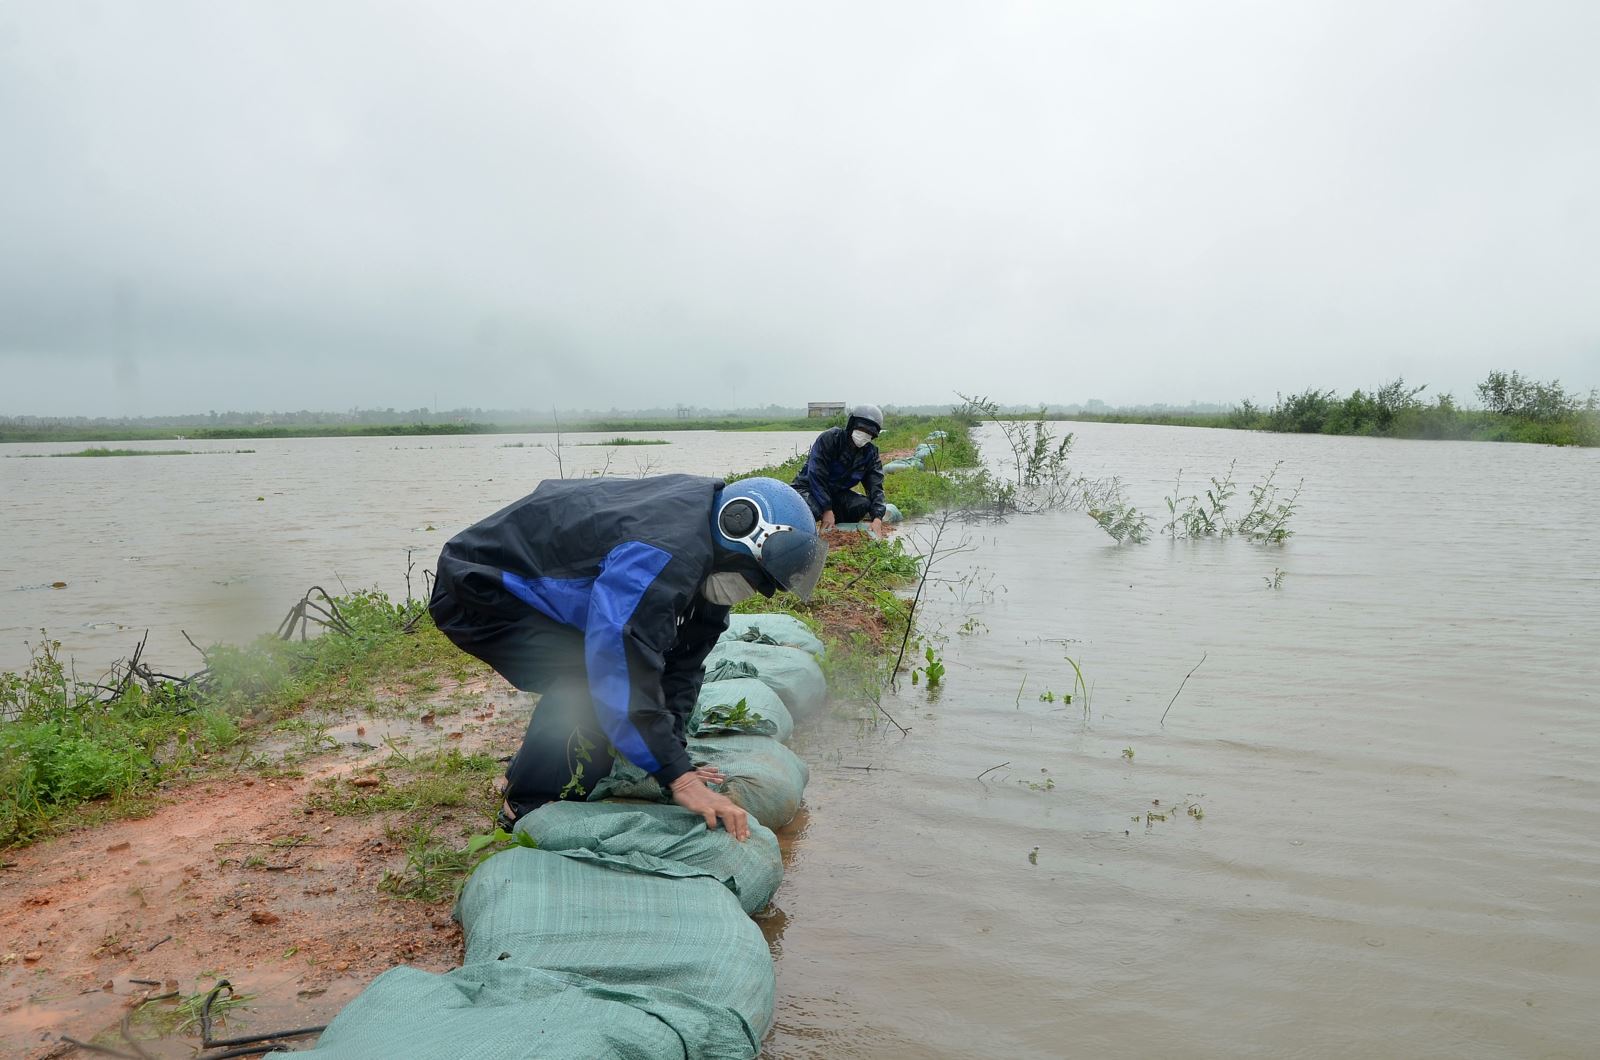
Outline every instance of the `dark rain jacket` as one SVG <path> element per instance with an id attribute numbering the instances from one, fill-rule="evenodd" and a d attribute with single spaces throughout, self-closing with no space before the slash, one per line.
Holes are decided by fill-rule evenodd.
<path id="1" fill-rule="evenodd" d="M 721 481 L 686 474 L 636 479 L 546 480 L 531 494 L 456 535 L 443 547 L 438 570 L 441 584 L 467 610 L 488 622 L 523 619 L 530 609 L 583 633 L 585 666 L 598 721 L 615 748 L 633 764 L 653 774 L 665 787 L 692 768 L 683 737 L 704 677 L 703 662 L 727 624 L 729 609 L 708 603 L 698 592 L 713 563 L 712 510 Z"/>
<path id="2" fill-rule="evenodd" d="M 834 427 L 822 432 L 815 440 L 805 463 L 791 485 L 807 499 L 816 516 L 833 507 L 833 496 L 850 490 L 860 482 L 870 503 L 869 519 L 881 518 L 886 512 L 883 484 L 884 476 L 878 449 L 872 441 L 858 449 L 852 441 L 847 428 Z"/>

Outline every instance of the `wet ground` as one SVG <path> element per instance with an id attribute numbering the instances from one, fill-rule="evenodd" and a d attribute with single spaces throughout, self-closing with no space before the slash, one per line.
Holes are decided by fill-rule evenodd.
<path id="1" fill-rule="evenodd" d="M 127 1048 L 118 1027 L 126 1013 L 140 1010 L 129 1030 L 153 1056 L 194 1056 L 197 1030 L 165 1041 L 153 1040 L 176 1012 L 177 1000 L 141 1004 L 157 995 L 205 993 L 222 976 L 250 1000 L 232 1011 L 218 1035 L 242 1035 L 324 1024 L 377 975 L 398 963 L 442 971 L 459 963 L 462 939 L 447 901 L 431 904 L 388 897 L 377 888 L 384 874 L 406 868 L 405 844 L 386 833 L 384 816 L 344 816 L 307 807 L 308 796 L 330 777 L 351 784 L 368 780 L 391 753 L 385 738 L 410 752 L 436 747 L 509 754 L 527 719 L 527 701 L 497 680 L 483 680 L 479 686 L 448 689 L 446 693 L 482 693 L 472 710 L 423 723 L 413 719 L 334 718 L 326 731 L 339 749 L 292 763 L 301 777 L 244 775 L 164 790 L 150 816 L 95 828 L 7 854 L 0 893 L 0 1056 L 39 1057 L 70 1053 L 60 1035 Z M 490 823 L 457 811 L 442 811 L 433 822 L 444 836 L 462 827 L 485 832 Z M 272 759 L 290 749 L 269 741 L 261 751 Z"/>

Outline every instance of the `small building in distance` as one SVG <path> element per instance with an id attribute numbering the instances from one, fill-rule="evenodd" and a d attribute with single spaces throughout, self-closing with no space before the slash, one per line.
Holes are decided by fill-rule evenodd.
<path id="1" fill-rule="evenodd" d="M 843 414 L 845 407 L 845 402 L 809 402 L 807 408 L 807 418 L 831 418 Z"/>

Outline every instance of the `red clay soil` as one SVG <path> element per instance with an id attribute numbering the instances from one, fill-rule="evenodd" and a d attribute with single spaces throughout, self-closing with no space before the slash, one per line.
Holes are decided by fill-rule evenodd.
<path id="1" fill-rule="evenodd" d="M 248 774 L 181 787 L 163 793 L 159 809 L 147 818 L 106 824 L 6 854 L 0 877 L 0 1056 L 34 1058 L 88 1054 L 61 1040 L 62 1034 L 138 1054 L 118 1032 L 124 1013 L 155 994 L 205 992 L 220 975 L 253 1000 L 232 1012 L 218 1036 L 237 1036 L 326 1023 L 374 977 L 399 963 L 441 972 L 459 964 L 463 942 L 448 901 L 432 905 L 389 897 L 377 888 L 385 872 L 405 869 L 405 850 L 385 838 L 383 815 L 352 817 L 307 808 L 307 796 L 318 779 L 371 767 L 390 754 L 353 721 L 333 735 L 350 737 L 342 752 L 299 764 L 304 777 L 274 780 Z M 366 721 L 364 726 L 414 726 L 415 746 L 438 744 L 505 755 L 514 750 L 528 707 L 497 678 L 480 681 L 476 690 L 492 693 L 469 712 L 433 724 Z M 155 1042 L 155 1028 L 141 1020 L 131 1027 L 151 1056 L 193 1056 L 199 1031 Z M 434 823 L 445 836 L 452 827 L 488 825 L 462 816 L 454 826 L 443 812 Z"/>

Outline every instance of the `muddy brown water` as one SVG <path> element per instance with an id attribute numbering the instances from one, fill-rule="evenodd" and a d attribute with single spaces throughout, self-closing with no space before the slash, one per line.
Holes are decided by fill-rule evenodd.
<path id="1" fill-rule="evenodd" d="M 242 643 L 277 627 L 295 601 L 314 583 L 333 592 L 378 587 L 400 599 L 406 592 L 407 549 L 413 549 L 412 589 L 418 595 L 445 539 L 558 474 L 554 434 L 424 438 L 323 438 L 0 445 L 0 670 L 22 669 L 42 626 L 78 661 L 81 673 L 94 673 L 129 653 L 148 628 L 146 661 L 191 671 L 201 663 L 183 637 L 184 629 L 199 643 Z M 813 432 L 629 432 L 629 439 L 668 439 L 668 445 L 609 447 L 595 444 L 619 434 L 563 434 L 559 470 L 570 478 L 606 470 L 613 475 L 684 472 L 712 475 L 779 462 L 810 446 Z M 33 459 L 40 454 L 77 452 L 89 447 L 192 451 L 203 455 Z"/>
<path id="2" fill-rule="evenodd" d="M 976 550 L 941 564 L 926 615 L 948 670 L 940 692 L 907 686 L 883 701 L 912 734 L 835 715 L 798 733 L 795 746 L 813 767 L 807 812 L 786 838 L 790 870 L 765 929 L 773 944 L 780 993 L 770 1056 L 1595 1056 L 1600 978 L 1600 534 L 1600 453 L 1507 445 L 1372 440 L 1077 424 L 1079 470 L 1125 477 L 1130 499 L 1159 525 L 1177 468 L 1193 483 L 1236 460 L 1240 493 L 1281 459 L 1280 482 L 1306 481 L 1293 539 L 1280 548 L 1223 539 L 1116 547 L 1084 514 L 1064 511 L 969 528 Z M 78 627 L 126 598 L 124 625 L 202 628 L 218 616 L 274 625 L 291 596 L 337 567 L 350 585 L 393 580 L 406 544 L 426 542 L 524 492 L 543 451 L 496 449 L 494 440 L 381 440 L 275 443 L 299 451 L 274 463 L 256 441 L 258 468 L 241 456 L 3 462 L 5 539 L 34 541 L 4 556 L 0 582 L 87 581 L 94 607 L 76 607 L 69 590 L 16 590 L 7 601 L 6 642 L 44 623 L 86 652 L 126 641 Z M 735 435 L 728 448 L 617 450 L 680 461 L 660 470 L 720 471 L 785 456 L 810 436 Z M 1075 691 L 1070 655 L 1092 688 L 1088 711 Z M 187 543 L 156 558 L 152 545 L 181 531 Z M 262 598 L 252 609 L 215 602 Z"/>
<path id="3" fill-rule="evenodd" d="M 1175 472 L 1220 474 L 1234 458 L 1242 492 L 1281 459 L 1280 481 L 1306 480 L 1293 538 L 1281 548 L 1213 540 L 1118 547 L 1083 514 L 1067 512 L 969 529 L 976 549 L 933 573 L 969 581 L 935 587 L 926 617 L 945 633 L 943 692 L 908 687 L 884 703 L 913 732 L 808 729 L 797 747 L 813 764 L 806 832 L 783 890 L 778 1027 L 770 1052 L 780 1056 L 1233 1056 L 1582 1057 L 1600 1046 L 1600 554 L 1600 452 L 1488 444 L 1416 442 L 1076 424 L 1080 470 L 1124 476 L 1136 506 L 1163 515 Z M 1093 688 L 1089 711 L 1038 697 L 1073 690 L 1072 656 Z"/>

